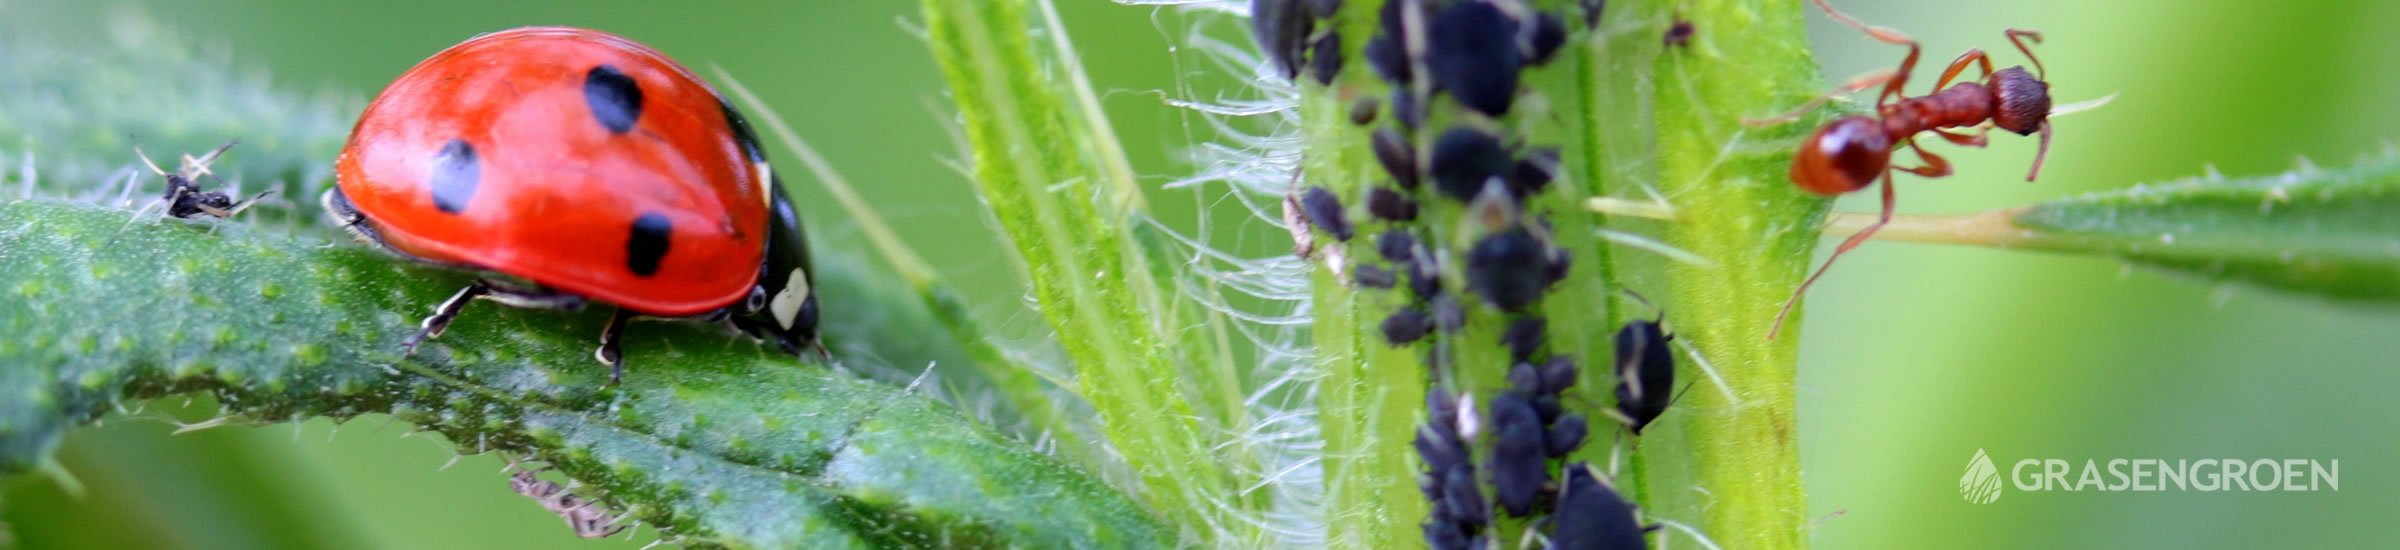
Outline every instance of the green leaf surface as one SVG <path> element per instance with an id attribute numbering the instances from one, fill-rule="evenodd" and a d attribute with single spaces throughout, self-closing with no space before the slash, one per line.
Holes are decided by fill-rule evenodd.
<path id="1" fill-rule="evenodd" d="M 342 246 L 239 225 L 165 221 L 128 224 L 125 211 L 29 199 L 0 205 L 0 328 L 0 395 L 0 462 L 0 471 L 24 472 L 54 449 L 63 431 L 133 400 L 183 394 L 211 394 L 237 422 L 386 413 L 459 442 L 461 452 L 509 451 L 552 464 L 618 508 L 689 543 L 743 547 L 1143 545 L 1164 540 L 1166 533 L 1128 500 L 1082 472 L 991 433 L 932 400 L 820 366 L 799 364 L 714 327 L 693 323 L 637 323 L 626 339 L 627 373 L 622 387 L 606 387 L 607 370 L 589 356 L 605 311 L 572 314 L 476 305 L 448 333 L 405 360 L 396 351 L 421 312 L 467 280 L 461 274 L 411 266 L 361 246 Z M 874 343 L 881 333 L 923 334 L 918 328 L 833 322 L 829 340 Z M 837 255 L 825 271 L 828 294 L 874 279 Z M 837 307 L 827 318 L 850 319 Z"/>
<path id="2" fill-rule="evenodd" d="M 2400 158 L 2384 154 L 2338 170 L 2308 168 L 2271 176 L 2238 178 L 2209 176 L 2048 201 L 2017 211 L 2008 219 L 2032 234 L 2014 236 L 2007 246 L 2115 256 L 2134 264 L 2206 280 L 2248 284 L 2335 299 L 2385 303 L 2400 302 Z"/>

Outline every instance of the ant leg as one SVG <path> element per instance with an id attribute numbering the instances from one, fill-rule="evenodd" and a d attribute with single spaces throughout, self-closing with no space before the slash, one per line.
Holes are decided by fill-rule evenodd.
<path id="1" fill-rule="evenodd" d="M 625 326 L 631 315 L 626 309 L 618 308 L 611 316 L 600 338 L 600 346 L 595 353 L 595 358 L 612 368 L 610 384 L 614 385 L 621 381 L 622 368 L 623 364 L 620 343 Z"/>
<path id="2" fill-rule="evenodd" d="M 2027 181 L 2034 181 L 2042 167 L 2052 140 L 2053 133 L 2052 126 L 2045 120 L 2039 128 L 2040 142 L 2038 151 L 2028 175 Z"/>
<path id="3" fill-rule="evenodd" d="M 1945 158 L 1925 150 L 1915 141 L 1911 139 L 1905 145 L 1916 152 L 1924 163 L 1921 167 L 1894 167 L 1894 169 L 1909 172 L 1925 178 L 1937 178 L 1947 176 L 1953 173 L 1953 168 Z"/>
<path id="4" fill-rule="evenodd" d="M 1987 135 L 1990 127 L 1986 126 L 1973 133 L 1955 133 L 1947 130 L 1939 129 L 1930 130 L 1952 144 L 1968 147 L 1981 148 L 1988 146 Z"/>
<path id="5" fill-rule="evenodd" d="M 1775 116 L 1763 118 L 1745 118 L 1741 121 L 1745 126 L 1758 127 L 1778 125 L 1791 122 L 1799 119 L 1836 97 L 1879 86 L 1884 86 L 1899 79 L 1898 73 L 1890 71 L 1878 71 L 1857 76 L 1842 86 L 1812 99 L 1795 109 Z"/>
<path id="6" fill-rule="evenodd" d="M 439 337 L 450 323 L 461 313 L 466 305 L 474 299 L 492 292 L 491 286 L 481 280 L 477 280 L 435 308 L 435 314 L 426 318 L 421 321 L 421 330 L 403 341 L 402 346 L 404 355 L 412 355 L 419 344 L 426 340 Z"/>
<path id="7" fill-rule="evenodd" d="M 1845 240 L 1817 271 L 1809 277 L 1797 288 L 1779 313 L 1767 337 L 1772 341 L 1779 333 L 1781 327 L 1806 290 L 1832 266 L 1840 257 L 1863 243 L 1890 221 L 1894 213 L 1896 203 L 1891 173 L 1887 171 L 1882 179 L 1882 208 L 1877 221 Z"/>
<path id="8" fill-rule="evenodd" d="M 1878 99 L 1878 107 L 1885 105 L 1890 99 L 1904 97 L 1902 89 L 1921 53 L 1921 45 L 1910 37 L 1894 29 L 1868 24 L 1835 8 L 1826 0 L 1811 0 L 1831 18 L 1840 23 L 1860 30 L 1871 38 L 1891 44 L 1908 46 L 1910 51 L 1894 74 L 1898 75 L 1887 83 L 1885 89 Z"/>
<path id="9" fill-rule="evenodd" d="M 2042 40 L 2042 35 L 2037 31 L 2026 29 L 2009 29 L 2004 32 L 2013 44 L 2035 65 L 2037 79 L 2046 80 L 2046 70 L 2038 57 L 2030 51 L 2029 41 L 2038 45 Z"/>
<path id="10" fill-rule="evenodd" d="M 1973 63 L 1979 63 L 1984 78 L 1978 80 L 1985 80 L 1995 72 L 1993 64 L 1989 56 L 1980 49 L 1970 49 L 1949 64 L 1932 89 L 1937 92 L 1949 86 L 1954 80 L 1960 74 Z"/>

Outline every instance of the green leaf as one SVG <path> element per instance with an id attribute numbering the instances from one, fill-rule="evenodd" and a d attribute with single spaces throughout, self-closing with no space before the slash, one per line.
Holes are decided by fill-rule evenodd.
<path id="1" fill-rule="evenodd" d="M 2113 256 L 2134 264 L 2211 281 L 2242 283 L 2341 300 L 2388 303 L 2400 302 L 2400 158 L 2384 154 L 2345 168 L 2326 170 L 2311 167 L 2264 177 L 2230 178 L 2207 176 L 2049 201 L 2027 207 L 2008 218 L 2028 233 L 2007 246 Z"/>
<path id="2" fill-rule="evenodd" d="M 727 546 L 1006 545 L 1036 546 L 1145 545 L 1167 541 L 1167 533 L 1122 496 L 1085 474 L 984 430 L 938 402 L 817 366 L 806 365 L 698 323 L 640 323 L 626 336 L 627 372 L 622 387 L 606 387 L 607 370 L 588 355 L 605 312 L 570 314 L 476 305 L 451 330 L 406 360 L 395 352 L 421 312 L 467 281 L 461 274 L 412 266 L 361 246 L 337 246 L 243 226 L 170 221 L 127 224 L 125 211 L 29 199 L 0 205 L 0 329 L 12 334 L 0 346 L 0 416 L 0 471 L 25 472 L 55 448 L 63 431 L 133 400 L 194 393 L 213 395 L 238 422 L 386 413 L 459 442 L 463 452 L 508 451 L 541 459 L 601 494 L 603 501 L 690 543 Z M 928 329 L 834 323 L 829 340 L 862 343 Z M 825 274 L 829 294 L 874 278 L 834 255 Z M 858 313 L 836 309 L 831 320 Z"/>

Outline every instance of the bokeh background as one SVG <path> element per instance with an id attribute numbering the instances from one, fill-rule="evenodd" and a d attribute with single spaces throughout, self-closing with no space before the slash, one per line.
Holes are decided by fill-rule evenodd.
<path id="1" fill-rule="evenodd" d="M 2076 546 L 2162 548 L 2355 547 L 2400 539 L 2399 473 L 2400 312 L 2180 281 L 2103 259 L 1877 242 L 1850 256 L 1812 295 L 1800 364 L 1803 465 L 1813 514 L 1826 514 L 1813 538 L 1823 548 Z M 956 156 L 938 75 L 912 28 L 916 3 L 903 0 L 724 1 L 704 3 L 246 0 L 122 2 L 0 0 L 0 18 L 36 18 L 67 41 L 90 36 L 112 12 L 141 11 L 270 72 L 282 88 L 366 97 L 422 57 L 475 33 L 530 23 L 590 26 L 632 36 L 696 66 L 720 64 L 760 93 L 858 184 L 865 195 L 1003 333 L 1037 330 L 966 181 L 938 161 Z M 1909 32 L 1926 42 L 1928 71 L 1970 46 L 1992 51 L 2004 65 L 2020 62 L 1999 33 L 2004 27 L 2040 28 L 2051 39 L 2039 48 L 2062 102 L 2121 93 L 2115 104 L 2058 121 L 2058 140 L 2040 184 L 2021 181 L 2033 140 L 1997 135 L 1991 150 L 1953 154 L 1961 173 L 1942 181 L 1902 180 L 1903 212 L 1965 212 L 2218 170 L 2235 176 L 2289 170 L 2301 157 L 2329 167 L 2381 149 L 2399 129 L 2400 2 L 2319 0 L 2296 2 L 1852 0 L 1840 4 L 1868 20 Z M 180 400 L 72 433 L 61 459 L 91 490 L 76 500 L 38 476 L 5 481 L 1 515 L 27 548 L 634 548 L 654 538 L 576 540 L 554 516 L 507 490 L 497 458 L 455 456 L 435 437 L 372 417 L 337 427 L 326 421 L 168 435 Z M 1188 169 L 1180 153 L 1202 126 L 1160 103 L 1161 91 L 1215 76 L 1167 49 L 1187 23 L 1174 15 L 1097 0 L 1059 1 L 1136 166 L 1157 183 Z M 1992 504 L 1965 503 L 1956 482 L 1978 448 L 2006 469 L 2019 458 L 2309 458 L 2341 461 L 2340 493 L 2026 493 L 2008 489 Z M 1903 53 L 1811 14 L 1812 33 L 1829 80 L 1889 66 Z M 830 247 L 858 249 L 854 233 L 811 185 L 796 188 Z M 1154 193 L 1160 217 L 1187 228 L 1204 201 L 1187 192 Z M 1273 232 L 1221 241 L 1251 251 L 1274 250 Z M 1842 210 L 1872 211 L 1864 195 L 1840 202 Z"/>

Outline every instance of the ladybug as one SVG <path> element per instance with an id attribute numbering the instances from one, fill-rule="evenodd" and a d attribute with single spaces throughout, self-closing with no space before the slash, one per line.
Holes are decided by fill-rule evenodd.
<path id="1" fill-rule="evenodd" d="M 578 309 L 595 302 L 615 307 L 594 357 L 611 367 L 611 384 L 621 379 L 623 364 L 619 341 L 631 317 L 728 322 L 737 330 L 794 354 L 817 343 L 818 306 L 803 228 L 746 120 L 696 75 L 652 48 L 609 33 L 579 28 L 527 27 L 480 35 L 441 51 L 402 74 L 365 109 L 336 162 L 338 183 L 322 197 L 329 216 L 359 239 L 412 261 L 479 273 L 478 280 L 442 303 L 403 344 L 404 354 L 439 334 L 477 297 L 516 307 Z"/>

